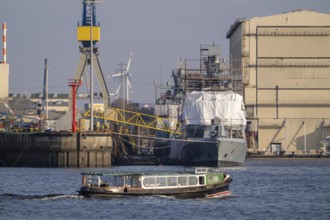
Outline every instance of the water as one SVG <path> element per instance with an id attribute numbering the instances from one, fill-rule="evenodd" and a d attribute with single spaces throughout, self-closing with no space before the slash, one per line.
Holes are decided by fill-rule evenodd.
<path id="1" fill-rule="evenodd" d="M 245 167 L 241 168 L 229 168 L 224 170 L 233 177 L 233 181 L 230 186 L 231 195 L 220 199 L 177 199 L 169 197 L 155 196 L 128 197 L 105 199 L 88 199 L 78 196 L 76 191 L 80 188 L 81 180 L 80 171 L 109 171 L 109 169 L 52 169 L 30 168 L 0 168 L 0 219 L 313 219 L 328 219 L 330 215 L 330 159 L 293 159 L 249 159 Z M 182 171 L 184 167 L 162 166 L 157 167 L 147 166 L 137 166 L 133 167 L 115 167 L 110 170 L 123 170 L 164 171 Z"/>

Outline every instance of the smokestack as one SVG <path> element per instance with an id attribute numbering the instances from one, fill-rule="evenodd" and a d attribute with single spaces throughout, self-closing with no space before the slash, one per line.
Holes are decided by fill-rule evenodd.
<path id="1" fill-rule="evenodd" d="M 6 34 L 7 28 L 6 23 L 3 23 L 3 63 L 6 64 Z"/>

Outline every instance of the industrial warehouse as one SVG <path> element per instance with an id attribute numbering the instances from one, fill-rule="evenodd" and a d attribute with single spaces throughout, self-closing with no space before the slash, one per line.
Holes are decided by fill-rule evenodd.
<path id="1" fill-rule="evenodd" d="M 308 10 L 297 10 L 292 12 L 258 18 L 239 19 L 234 23 L 226 35 L 230 42 L 230 57 L 233 68 L 237 70 L 237 76 L 243 79 L 236 85 L 242 89 L 242 93 L 246 107 L 247 117 L 250 122 L 250 133 L 249 144 L 250 150 L 267 154 L 281 153 L 288 154 L 319 154 L 323 152 L 329 152 L 330 140 L 330 99 L 330 15 Z"/>
<path id="2" fill-rule="evenodd" d="M 230 89 L 242 96 L 245 107 L 247 121 L 246 130 L 247 155 L 268 156 L 326 156 L 330 154 L 330 37 L 330 15 L 309 10 L 296 10 L 291 12 L 263 17 L 256 17 L 248 19 L 242 18 L 236 20 L 226 34 L 230 46 L 229 63 L 229 70 L 232 77 Z M 0 157 L 3 164 L 43 166 L 76 167 L 109 166 L 118 159 L 114 158 L 119 152 L 113 153 L 113 135 L 122 129 L 115 130 L 118 124 L 140 127 L 144 129 L 152 129 L 175 134 L 179 133 L 177 128 L 167 129 L 159 124 L 162 117 L 145 115 L 129 112 L 122 105 L 120 110 L 108 108 L 110 104 L 110 96 L 104 78 L 98 58 L 98 48 L 90 49 L 99 39 L 99 27 L 93 24 L 95 33 L 94 37 L 89 37 L 89 29 L 85 27 L 92 24 L 83 24 L 78 27 L 78 40 L 83 45 L 80 49 L 81 54 L 77 70 L 71 83 L 72 91 L 70 95 L 61 92 L 49 95 L 44 93 L 26 95 L 20 94 L 9 94 L 9 78 L 10 74 L 9 65 L 6 61 L 6 24 L 3 23 L 3 61 L 0 65 L 0 102 L 2 115 L 1 122 L 1 137 L 0 151 L 6 152 L 6 144 L 17 140 L 17 153 L 10 150 L 11 158 Z M 103 106 L 96 109 L 92 102 L 85 110 L 85 115 L 78 115 L 76 124 L 75 97 L 86 65 L 93 65 L 97 66 L 95 71 L 99 85 L 102 91 L 99 96 L 104 102 Z M 38 111 L 42 103 L 47 103 L 47 115 L 41 117 L 46 119 L 47 125 L 43 124 L 43 128 L 48 129 L 50 133 L 40 133 L 31 138 L 31 134 L 20 134 L 16 131 L 14 122 L 6 123 L 7 118 L 21 116 L 41 119 Z M 20 147 L 25 146 L 24 139 L 31 140 L 40 140 L 49 147 L 49 151 L 56 152 L 41 164 L 26 162 L 35 158 L 32 154 L 21 163 L 15 158 L 23 152 Z M 120 74 L 121 79 L 129 75 L 129 63 L 126 70 Z M 130 129 L 137 136 L 143 133 L 140 129 Z M 22 104 L 15 106 L 19 98 L 31 104 Z M 42 147 L 40 143 L 35 146 L 38 152 Z M 143 121 L 131 123 L 135 117 Z M 52 130 L 60 130 L 62 133 L 53 133 Z M 22 111 L 22 106 L 28 107 L 26 111 Z M 9 133 L 17 136 L 8 138 Z M 88 115 L 90 125 L 86 125 L 87 120 Z M 154 143 L 148 141 L 148 147 Z M 8 158 L 15 161 L 8 163 Z M 148 117 L 148 123 L 143 122 Z M 77 128 L 79 134 L 75 134 Z M 41 157 L 47 154 L 41 153 Z M 92 100 L 94 95 L 89 96 Z M 183 74 L 188 73 L 187 69 Z"/>

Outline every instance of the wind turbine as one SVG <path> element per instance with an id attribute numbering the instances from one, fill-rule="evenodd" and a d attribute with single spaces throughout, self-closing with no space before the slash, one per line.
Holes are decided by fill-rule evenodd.
<path id="1" fill-rule="evenodd" d="M 130 81 L 130 77 L 132 74 L 130 71 L 130 67 L 132 56 L 133 54 L 131 53 L 127 66 L 125 71 L 124 72 L 121 64 L 121 69 L 118 73 L 111 75 L 116 79 L 120 78 L 119 79 L 121 80 L 121 84 L 117 89 L 115 95 L 116 93 L 116 97 L 118 96 L 119 92 L 120 91 L 121 91 L 122 97 L 125 100 L 129 101 L 129 92 L 130 88 L 132 91 L 132 87 Z"/>

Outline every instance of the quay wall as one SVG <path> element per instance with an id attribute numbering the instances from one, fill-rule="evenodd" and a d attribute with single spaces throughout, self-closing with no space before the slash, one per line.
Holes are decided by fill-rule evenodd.
<path id="1" fill-rule="evenodd" d="M 111 133 L 89 132 L 74 133 L 68 132 L 51 132 L 29 133 L 0 132 L 0 166 L 15 167 L 111 167 L 112 163 L 112 154 L 113 144 Z"/>

